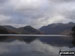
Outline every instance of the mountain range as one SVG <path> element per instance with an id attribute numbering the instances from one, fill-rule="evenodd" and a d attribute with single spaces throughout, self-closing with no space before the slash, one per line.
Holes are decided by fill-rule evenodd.
<path id="1" fill-rule="evenodd" d="M 33 28 L 34 27 L 28 26 L 17 28 L 10 26 L 0 26 L 0 34 L 40 34 L 42 33 L 38 30 Z M 29 37 L 19 37 L 21 36 L 17 37 L 15 37 L 9 36 L 11 37 L 4 36 L 0 36 L 0 41 L 4 41 L 10 39 L 10 38 L 13 39 L 20 38 L 18 39 L 23 40 L 28 43 L 32 41 L 38 37 L 31 37 L 33 36 Z"/>
<path id="2" fill-rule="evenodd" d="M 75 26 L 75 23 L 69 22 L 71 23 L 62 24 L 64 23 L 58 23 L 52 24 L 45 26 L 41 27 L 40 30 L 41 31 L 45 33 L 46 34 L 70 34 L 73 26 Z"/>
<path id="3" fill-rule="evenodd" d="M 57 23 L 53 24 L 51 24 L 47 26 L 44 26 L 39 29 L 36 29 L 30 26 L 28 26 L 17 28 L 10 26 L 0 26 L 0 34 L 70 34 L 71 32 L 72 27 L 75 26 L 75 23 L 73 23 L 71 22 L 66 24 L 60 23 L 55 24 Z M 52 38 L 48 37 L 39 37 L 35 36 L 37 37 L 29 36 L 31 37 L 25 37 L 27 36 L 23 37 L 19 36 L 18 38 L 21 40 L 26 42 L 29 43 L 36 39 L 37 38 L 41 41 L 48 44 L 59 46 L 67 45 L 71 45 L 71 40 L 73 39 L 69 38 L 63 37 L 65 38 L 61 37 L 50 37 Z M 14 39 L 18 37 L 14 37 L 10 36 L 11 37 L 3 36 L 5 37 L 1 36 L 0 35 L 0 39 L 1 43 L 3 41 L 9 41 L 9 42 L 14 40 L 16 40 Z M 12 40 L 9 40 L 10 39 Z M 59 43 L 59 41 L 60 41 L 60 42 Z"/>
<path id="4" fill-rule="evenodd" d="M 72 33 L 72 29 L 75 25 L 75 23 L 69 22 L 71 23 L 62 24 L 64 23 L 58 23 L 52 24 L 45 26 L 41 27 L 40 30 L 41 31 L 45 33 L 43 34 L 51 34 L 55 35 L 53 34 L 62 35 L 70 35 Z M 58 46 L 71 46 L 69 47 L 73 46 L 72 43 L 72 37 L 61 37 L 63 36 L 59 37 L 55 36 L 56 37 L 44 37 L 40 38 L 41 41 L 48 44 Z"/>

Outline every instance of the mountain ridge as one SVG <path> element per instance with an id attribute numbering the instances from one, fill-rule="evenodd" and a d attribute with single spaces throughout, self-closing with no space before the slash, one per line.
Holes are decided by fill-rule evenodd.
<path id="1" fill-rule="evenodd" d="M 19 28 L 15 28 L 11 26 L 0 26 L 0 34 L 41 34 L 41 32 L 36 29 L 32 28 L 34 27 L 28 26 L 27 26 Z M 0 40 L 1 42 L 6 40 L 9 39 L 14 39 L 18 38 L 17 39 L 25 41 L 25 42 L 29 43 L 36 39 L 38 37 L 31 37 L 33 36 L 27 37 L 26 36 L 21 38 L 21 36 L 17 36 L 19 37 L 17 38 L 15 35 L 15 37 L 9 36 L 11 37 L 4 36 L 0 36 Z M 28 29 L 28 30 L 27 31 L 27 29 Z"/>
<path id="2" fill-rule="evenodd" d="M 25 41 L 26 43 L 31 43 L 33 41 L 38 38 L 41 41 L 45 43 L 47 43 L 52 45 L 62 46 L 63 43 L 63 47 L 64 45 L 70 45 L 71 44 L 71 38 L 67 38 L 67 37 L 52 37 L 50 38 L 49 36 L 48 38 L 44 38 L 44 37 L 42 37 L 40 38 L 40 37 L 33 37 L 33 36 L 27 37 L 25 36 L 25 37 L 18 37 L 20 40 Z M 25 26 L 25 27 L 16 28 L 11 26 L 0 26 L 0 32 L 1 34 L 48 34 L 48 33 L 45 32 L 43 31 L 41 31 L 30 26 Z M 45 31 L 48 31 L 52 33 L 49 33 L 49 34 L 54 34 L 55 33 L 55 34 L 63 34 L 63 33 L 66 34 L 66 33 L 71 33 L 69 31 L 71 31 L 71 29 L 75 25 L 75 23 L 62 24 L 62 23 L 58 23 L 58 24 L 50 24 L 50 25 L 48 25 L 49 29 L 46 28 L 47 26 L 45 26 Z M 13 38 L 11 41 L 14 40 L 14 38 L 17 38 L 17 37 L 14 37 L 14 38 L 13 37 L 2 37 L 0 36 L 0 41 L 2 42 L 2 41 L 5 41 L 5 40 L 8 41 L 7 39 Z M 61 41 L 60 43 L 58 42 Z M 58 41 L 58 40 L 60 40 Z M 44 27 L 44 26 L 43 27 Z M 51 31 L 50 31 L 51 30 Z M 56 32 L 56 33 L 55 33 Z M 64 33 L 65 32 L 65 33 Z M 63 42 L 64 41 L 64 42 Z M 65 43 L 65 44 L 64 44 Z"/>
<path id="3" fill-rule="evenodd" d="M 44 26 L 40 28 L 40 31 L 44 32 L 46 34 L 70 34 L 71 32 L 72 27 L 75 26 L 75 23 L 69 22 L 71 23 L 64 24 L 62 23 L 52 24 L 45 26 Z"/>

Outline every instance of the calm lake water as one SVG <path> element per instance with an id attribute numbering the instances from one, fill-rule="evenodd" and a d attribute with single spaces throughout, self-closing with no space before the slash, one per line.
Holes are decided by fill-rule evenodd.
<path id="1" fill-rule="evenodd" d="M 75 47 L 71 47 L 70 49 L 70 46 L 72 46 L 71 41 L 69 38 L 57 37 L 41 37 L 39 38 L 38 38 L 32 42 L 30 43 L 29 44 L 23 41 L 15 40 L 11 42 L 7 43 L 9 42 L 0 42 L 0 56 L 58 56 L 59 55 L 59 51 L 60 49 L 63 50 L 74 50 L 75 52 Z"/>

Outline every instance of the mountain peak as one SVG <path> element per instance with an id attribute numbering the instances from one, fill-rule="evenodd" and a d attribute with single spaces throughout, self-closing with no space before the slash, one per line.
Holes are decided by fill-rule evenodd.
<path id="1" fill-rule="evenodd" d="M 42 33 L 38 30 L 30 26 L 20 27 L 22 28 L 16 28 L 16 29 L 11 26 L 0 26 L 0 34 L 40 34 Z M 29 43 L 36 39 L 38 37 L 34 37 L 30 36 L 29 38 L 25 36 L 24 38 L 21 38 L 21 35 L 20 38 L 17 39 L 22 40 L 26 42 L 27 43 Z M 3 36 L 5 37 L 1 36 L 0 37 L 0 41 L 4 41 L 11 38 L 12 40 L 13 38 L 16 39 L 16 35 L 15 37 L 11 36 L 13 37 L 9 36 L 11 37 Z"/>
<path id="2" fill-rule="evenodd" d="M 75 24 L 75 23 L 71 22 L 68 23 L 71 24 Z"/>
<path id="3" fill-rule="evenodd" d="M 31 26 L 25 26 L 24 29 L 35 29 Z"/>
<path id="4" fill-rule="evenodd" d="M 47 26 L 42 26 L 44 27 L 40 28 L 41 31 L 47 34 L 63 34 L 61 33 L 66 34 L 70 32 L 71 32 L 72 27 L 75 26 L 75 23 L 69 22 L 71 23 L 64 23 L 66 24 L 61 23 L 51 24 Z"/>

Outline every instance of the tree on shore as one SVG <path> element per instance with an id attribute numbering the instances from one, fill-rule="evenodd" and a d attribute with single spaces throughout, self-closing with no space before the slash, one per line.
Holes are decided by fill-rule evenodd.
<path id="1" fill-rule="evenodd" d="M 72 36 L 73 38 L 72 43 L 75 47 L 75 25 L 72 29 Z"/>

